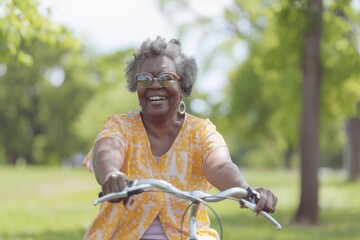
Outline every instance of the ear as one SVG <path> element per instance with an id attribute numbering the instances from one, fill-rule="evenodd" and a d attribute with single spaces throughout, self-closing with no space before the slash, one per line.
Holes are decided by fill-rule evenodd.
<path id="1" fill-rule="evenodd" d="M 180 101 L 184 99 L 183 98 L 187 97 L 186 96 L 186 94 L 182 88 L 181 90 Z"/>

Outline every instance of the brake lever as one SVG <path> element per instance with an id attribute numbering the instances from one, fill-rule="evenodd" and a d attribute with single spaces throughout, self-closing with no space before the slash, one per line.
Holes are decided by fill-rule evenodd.
<path id="1" fill-rule="evenodd" d="M 257 204 L 258 200 L 259 202 L 260 196 L 259 192 L 258 192 L 253 188 L 249 186 L 249 187 L 246 188 L 247 192 L 247 196 L 245 198 L 246 200 Z"/>

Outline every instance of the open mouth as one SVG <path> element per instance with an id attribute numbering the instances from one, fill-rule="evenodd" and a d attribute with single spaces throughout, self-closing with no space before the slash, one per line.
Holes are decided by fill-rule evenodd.
<path id="1" fill-rule="evenodd" d="M 159 101 L 163 101 L 167 99 L 167 97 L 163 96 L 152 96 L 148 98 L 149 101 L 154 102 Z"/>

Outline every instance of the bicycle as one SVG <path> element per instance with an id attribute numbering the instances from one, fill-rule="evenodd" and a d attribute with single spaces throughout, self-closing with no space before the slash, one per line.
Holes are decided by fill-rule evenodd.
<path id="1" fill-rule="evenodd" d="M 99 193 L 99 198 L 94 201 L 95 206 L 100 203 L 103 202 L 116 199 L 122 199 L 145 192 L 162 191 L 160 192 L 168 193 L 189 201 L 189 207 L 185 210 L 183 218 L 184 219 L 186 213 L 189 209 L 190 218 L 189 225 L 189 240 L 196 240 L 196 217 L 199 204 L 202 203 L 209 207 L 215 215 L 220 225 L 220 239 L 224 238 L 223 237 L 221 222 L 215 211 L 209 206 L 208 202 L 218 202 L 226 199 L 239 201 L 241 205 L 253 211 L 255 210 L 257 200 L 259 199 L 258 193 L 250 188 L 246 189 L 237 187 L 231 188 L 213 195 L 211 194 L 200 191 L 182 191 L 171 184 L 163 180 L 153 179 L 140 180 L 130 181 L 129 186 L 125 188 L 120 192 L 112 193 L 102 196 Z M 278 221 L 274 219 L 271 215 L 261 210 L 260 214 L 274 225 L 277 230 L 280 230 L 282 227 Z M 242 197 L 240 200 L 231 196 L 238 195 Z"/>

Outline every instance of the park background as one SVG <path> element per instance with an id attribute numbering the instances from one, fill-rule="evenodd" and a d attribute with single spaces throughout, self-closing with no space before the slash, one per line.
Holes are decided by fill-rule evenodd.
<path id="1" fill-rule="evenodd" d="M 274 215 L 284 226 L 284 230 L 276 231 L 268 223 L 229 203 L 215 205 L 223 225 L 225 239 L 357 239 L 360 235 L 359 225 L 360 207 L 359 175 L 360 39 L 360 0 L 324 0 L 188 1 L 133 1 L 129 3 L 107 0 L 99 1 L 0 0 L 0 190 L 0 239 L 80 239 L 97 212 L 92 203 L 99 189 L 92 174 L 81 168 L 81 160 L 90 148 L 108 115 L 137 109 L 137 96 L 125 90 L 125 80 L 122 70 L 126 59 L 144 39 L 159 36 L 181 39 L 186 54 L 195 56 L 199 62 L 200 74 L 191 98 L 186 99 L 187 112 L 212 120 L 228 142 L 232 156 L 252 185 L 270 188 L 279 196 L 279 205 Z M 214 228 L 218 228 L 216 219 L 212 216 Z"/>

